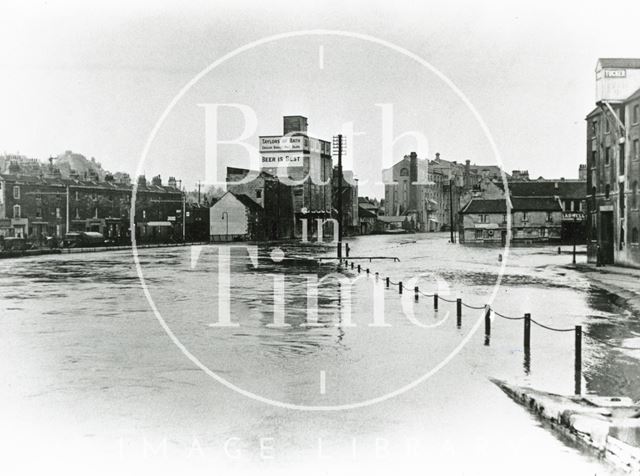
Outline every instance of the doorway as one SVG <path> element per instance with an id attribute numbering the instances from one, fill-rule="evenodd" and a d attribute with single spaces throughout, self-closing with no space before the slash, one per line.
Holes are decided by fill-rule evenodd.
<path id="1" fill-rule="evenodd" d="M 600 221 L 601 225 L 600 236 L 600 246 L 601 260 L 602 264 L 613 264 L 614 260 L 614 236 L 613 211 L 608 211 L 606 212 L 601 212 Z"/>

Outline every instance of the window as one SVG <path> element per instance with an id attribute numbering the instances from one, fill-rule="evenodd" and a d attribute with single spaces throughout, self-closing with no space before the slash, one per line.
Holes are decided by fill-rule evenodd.
<path id="1" fill-rule="evenodd" d="M 18 219 L 21 218 L 21 206 L 19 205 L 14 205 L 13 210 L 13 217 L 14 219 Z"/>
<path id="2" fill-rule="evenodd" d="M 20 198 L 20 187 L 18 186 L 14 186 L 13 189 L 13 197 L 15 200 L 19 200 Z"/>
<path id="3" fill-rule="evenodd" d="M 592 136 L 594 139 L 597 135 L 598 129 L 598 121 L 594 120 L 593 122 L 592 120 Z"/>
<path id="4" fill-rule="evenodd" d="M 61 218 L 61 212 L 60 208 L 56 208 L 56 218 L 59 219 Z"/>
<path id="5" fill-rule="evenodd" d="M 607 200 L 610 196 L 610 186 L 611 185 L 607 184 L 605 186 L 605 198 L 607 198 Z"/>
<path id="6" fill-rule="evenodd" d="M 77 208 L 75 208 L 75 217 L 76 219 L 80 219 L 79 209 Z"/>
<path id="7" fill-rule="evenodd" d="M 36 216 L 37 218 L 41 218 L 42 216 L 42 208 L 37 208 L 36 211 Z"/>
<path id="8" fill-rule="evenodd" d="M 483 239 L 483 230 L 475 230 L 475 238 L 476 240 L 481 239 Z"/>
<path id="9" fill-rule="evenodd" d="M 605 150 L 605 165 L 609 165 L 610 163 L 610 147 L 606 147 Z"/>
<path id="10" fill-rule="evenodd" d="M 522 212 L 522 221 L 524 222 L 528 221 L 528 216 L 527 212 Z"/>
<path id="11" fill-rule="evenodd" d="M 75 191 L 75 200 L 78 201 L 79 201 L 79 192 L 77 191 Z"/>
<path id="12" fill-rule="evenodd" d="M 553 222 L 553 219 L 552 212 L 547 212 L 546 217 L 546 221 L 549 222 Z"/>
<path id="13" fill-rule="evenodd" d="M 636 104 L 633 108 L 633 123 L 636 124 L 640 121 L 640 105 Z"/>
<path id="14" fill-rule="evenodd" d="M 487 223 L 488 221 L 488 215 L 481 214 L 480 216 L 479 214 L 480 223 Z"/>
<path id="15" fill-rule="evenodd" d="M 609 121 L 605 118 L 605 133 L 609 133 L 610 131 L 610 125 Z"/>
<path id="16" fill-rule="evenodd" d="M 632 145 L 632 153 L 633 159 L 637 160 L 640 159 L 640 142 L 638 139 L 634 139 Z"/>
<path id="17" fill-rule="evenodd" d="M 260 199 L 262 196 L 262 190 L 256 190 L 256 198 Z"/>
<path id="18" fill-rule="evenodd" d="M 507 214 L 503 214 L 503 223 L 506 224 L 507 222 Z"/>
<path id="19" fill-rule="evenodd" d="M 409 174 L 409 172 L 407 168 L 402 168 L 400 171 L 400 176 L 408 176 Z"/>
<path id="20" fill-rule="evenodd" d="M 631 243 L 636 244 L 638 244 L 639 238 L 638 228 L 634 227 L 632 230 L 631 237 Z"/>

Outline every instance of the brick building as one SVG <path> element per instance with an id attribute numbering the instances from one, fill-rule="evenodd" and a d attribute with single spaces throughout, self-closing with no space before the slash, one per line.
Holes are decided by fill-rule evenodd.
<path id="1" fill-rule="evenodd" d="M 281 182 L 291 186 L 295 236 L 302 236 L 302 219 L 308 219 L 309 233 L 313 234 L 317 218 L 327 219 L 332 218 L 332 169 L 331 142 L 308 136 L 308 122 L 305 116 L 284 116 L 283 121 L 283 134 L 274 136 L 260 136 L 259 141 L 262 171 L 279 178 Z"/>
<path id="2" fill-rule="evenodd" d="M 102 233 L 108 238 L 120 241 L 129 240 L 131 200 L 133 188 L 128 179 L 117 180 L 110 174 L 105 175 L 105 179 L 101 180 L 95 175 L 82 180 L 74 174 L 67 178 L 63 177 L 59 169 L 51 165 L 45 166 L 46 175 L 34 175 L 24 174 L 19 163 L 12 163 L 4 174 L 0 174 L 0 234 L 4 236 L 20 236 L 36 241 L 43 240 L 46 235 L 60 238 L 69 231 L 94 231 Z M 171 186 L 163 186 L 158 175 L 149 185 L 144 177 L 139 178 L 135 219 L 138 236 L 142 238 L 152 238 L 154 225 L 174 228 L 182 205 L 182 193 L 176 188 L 174 179 Z M 181 229 L 172 234 L 181 236 Z"/>
<path id="3" fill-rule="evenodd" d="M 358 183 L 354 176 L 353 171 L 347 170 L 343 170 L 342 194 L 343 220 L 343 235 L 350 235 L 358 234 L 360 230 L 359 212 L 358 203 Z M 332 187 L 333 199 L 333 207 L 337 219 L 338 209 L 338 185 L 339 183 L 338 168 L 334 166 L 333 173 Z"/>
<path id="4" fill-rule="evenodd" d="M 640 201 L 638 197 L 640 180 L 640 59 L 616 59 L 604 58 L 598 60 L 596 67 L 596 107 L 586 116 L 587 202 L 587 241 L 588 261 L 593 262 L 613 263 L 640 266 Z"/>
<path id="5" fill-rule="evenodd" d="M 273 240 L 292 238 L 294 231 L 294 220 L 295 216 L 293 204 L 294 196 L 292 192 L 292 187 L 286 185 L 277 177 L 264 171 L 257 173 L 257 176 L 248 182 L 243 180 L 250 173 L 247 169 L 227 167 L 227 190 L 233 193 L 236 198 L 241 195 L 249 198 L 264 210 L 264 219 L 262 223 L 265 228 L 264 238 Z M 235 201 L 228 198 L 230 204 L 236 205 Z"/>
<path id="6" fill-rule="evenodd" d="M 492 243 L 505 244 L 508 235 L 507 218 L 507 213 L 511 212 L 511 243 L 541 243 L 558 242 L 561 238 L 562 216 L 562 208 L 558 197 L 514 197 L 495 199 L 473 198 L 460 212 L 461 223 L 459 233 L 459 243 Z M 512 206 L 508 207 L 507 199 Z"/>

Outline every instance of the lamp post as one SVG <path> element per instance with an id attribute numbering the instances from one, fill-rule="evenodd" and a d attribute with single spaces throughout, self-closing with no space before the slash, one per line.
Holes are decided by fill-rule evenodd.
<path id="1" fill-rule="evenodd" d="M 225 220 L 226 226 L 226 234 L 225 234 L 227 241 L 228 239 L 228 229 L 229 225 L 228 220 L 228 212 L 224 211 L 222 214 L 222 220 Z M 225 217 L 226 215 L 226 219 Z"/>

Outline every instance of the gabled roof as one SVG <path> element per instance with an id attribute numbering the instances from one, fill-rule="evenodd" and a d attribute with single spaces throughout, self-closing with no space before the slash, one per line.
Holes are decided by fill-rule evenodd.
<path id="1" fill-rule="evenodd" d="M 640 68 L 640 58 L 598 58 L 598 64 L 603 68 Z"/>
<path id="2" fill-rule="evenodd" d="M 585 118 L 585 119 L 589 119 L 593 117 L 598 116 L 602 114 L 600 107 L 595 107 Z"/>
<path id="3" fill-rule="evenodd" d="M 561 181 L 545 180 L 543 181 L 532 181 L 508 182 L 509 192 L 512 197 L 552 197 L 557 196 L 561 198 L 571 198 L 582 199 L 586 198 L 586 181 L 573 180 L 569 181 Z"/>
<path id="4" fill-rule="evenodd" d="M 474 198 L 459 212 L 465 214 L 470 214 L 474 213 L 478 214 L 506 213 L 507 208 L 505 199 L 488 199 Z"/>
<path id="5" fill-rule="evenodd" d="M 369 209 L 359 206 L 358 213 L 358 215 L 362 218 L 377 218 L 377 214 Z"/>
<path id="6" fill-rule="evenodd" d="M 60 177 L 44 177 L 35 175 L 17 174 L 0 174 L 0 179 L 11 183 L 47 187 L 68 187 L 81 189 L 110 190 L 117 190 L 132 193 L 133 188 L 133 184 L 126 184 L 117 182 L 84 180 Z M 149 183 L 145 185 L 137 184 L 137 193 L 150 192 L 155 192 L 172 193 L 181 195 L 182 192 L 177 188 L 164 185 L 160 186 Z"/>
<path id="7" fill-rule="evenodd" d="M 248 208 L 253 211 L 259 212 L 264 210 L 263 208 L 248 196 L 244 194 L 235 194 L 232 192 L 227 192 L 234 196 L 239 201 Z"/>
<path id="8" fill-rule="evenodd" d="M 636 99 L 640 97 L 640 87 L 639 89 L 635 91 L 632 95 L 627 98 L 627 101 L 630 101 Z"/>
<path id="9" fill-rule="evenodd" d="M 512 211 L 562 211 L 559 201 L 552 197 L 511 197 Z M 462 209 L 461 214 L 502 214 L 507 213 L 507 201 L 504 199 L 488 199 L 474 198 Z"/>
<path id="10" fill-rule="evenodd" d="M 512 211 L 562 211 L 562 207 L 557 199 L 550 197 L 514 197 L 511 199 L 512 205 Z"/>

